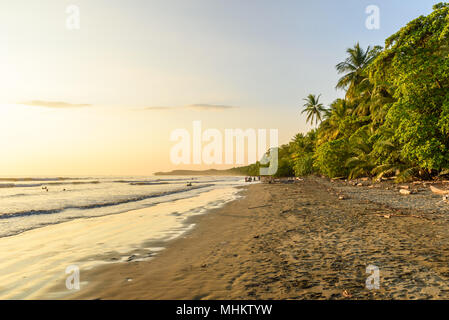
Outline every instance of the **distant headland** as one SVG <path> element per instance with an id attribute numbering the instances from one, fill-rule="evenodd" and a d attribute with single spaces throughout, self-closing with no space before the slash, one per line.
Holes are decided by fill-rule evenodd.
<path id="1" fill-rule="evenodd" d="M 153 174 L 156 176 L 166 175 L 193 176 L 243 176 L 247 175 L 246 167 L 241 167 L 239 168 L 234 168 L 223 170 L 212 169 L 204 170 L 174 170 L 167 172 L 157 172 Z"/>

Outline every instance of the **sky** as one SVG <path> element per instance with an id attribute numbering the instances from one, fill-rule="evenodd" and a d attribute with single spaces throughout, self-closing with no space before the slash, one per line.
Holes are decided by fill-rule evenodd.
<path id="1" fill-rule="evenodd" d="M 150 175 L 158 170 L 224 168 L 230 166 L 206 165 L 174 165 L 170 159 L 170 151 L 174 144 L 169 134 L 180 127 L 192 131 L 192 121 L 201 120 L 203 128 L 228 129 L 279 129 L 279 144 L 286 143 L 298 132 L 307 132 L 311 128 L 301 113 L 304 98 L 310 93 L 321 94 L 321 101 L 326 105 L 344 94 L 334 88 L 339 77 L 334 66 L 345 58 L 345 50 L 359 41 L 362 46 L 383 45 L 385 39 L 413 19 L 431 12 L 433 4 L 440 2 L 428 0 L 317 0 L 313 1 L 291 0 L 270 1 L 266 0 L 74 0 L 3 1 L 0 6 L 0 176 L 66 175 Z M 368 15 L 365 11 L 368 5 L 377 5 L 380 10 L 380 29 L 370 31 L 364 26 Z M 74 20 L 73 4 L 79 11 L 79 20 Z"/>

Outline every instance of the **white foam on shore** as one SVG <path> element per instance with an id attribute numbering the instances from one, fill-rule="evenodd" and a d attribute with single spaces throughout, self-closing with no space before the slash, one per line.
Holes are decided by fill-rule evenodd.
<path id="1" fill-rule="evenodd" d="M 0 239 L 0 299 L 51 299 L 72 293 L 70 291 L 55 293 L 50 293 L 48 289 L 64 283 L 67 276 L 64 272 L 69 265 L 76 265 L 80 268 L 81 291 L 86 285 L 82 271 L 109 262 L 91 258 L 93 257 L 112 253 L 127 257 L 131 251 L 141 249 L 144 243 L 150 241 L 167 241 L 178 237 L 194 226 L 186 223 L 187 218 L 203 213 L 210 209 L 217 208 L 237 198 L 238 188 L 229 188 L 217 189 L 202 193 L 195 197 L 159 204 L 154 206 L 113 215 L 84 219 L 79 219 L 35 229 L 13 236 Z M 156 252 L 162 248 L 146 248 Z"/>

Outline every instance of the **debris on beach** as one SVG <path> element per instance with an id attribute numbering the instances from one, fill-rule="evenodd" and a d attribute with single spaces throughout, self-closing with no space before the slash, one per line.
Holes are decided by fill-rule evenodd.
<path id="1" fill-rule="evenodd" d="M 344 290 L 342 294 L 343 294 L 344 297 L 351 298 L 352 296 L 352 295 L 348 290 Z"/>
<path id="2" fill-rule="evenodd" d="M 405 189 L 400 189 L 400 194 L 405 195 L 409 195 L 413 193 L 409 190 Z"/>
<path id="3" fill-rule="evenodd" d="M 343 195 L 340 195 L 339 198 L 339 200 L 344 200 L 347 198 Z"/>
<path id="4" fill-rule="evenodd" d="M 254 209 L 269 207 L 273 206 L 270 204 L 265 204 L 267 205 L 262 205 L 254 207 L 248 207 L 249 210 Z"/>
<path id="5" fill-rule="evenodd" d="M 437 188 L 433 186 L 430 186 L 430 189 L 433 193 L 441 195 L 449 195 L 449 190 L 445 190 Z"/>
<path id="6" fill-rule="evenodd" d="M 443 195 L 442 200 L 437 203 L 438 204 L 442 203 L 443 202 L 447 204 L 448 202 L 449 204 L 449 195 Z"/>

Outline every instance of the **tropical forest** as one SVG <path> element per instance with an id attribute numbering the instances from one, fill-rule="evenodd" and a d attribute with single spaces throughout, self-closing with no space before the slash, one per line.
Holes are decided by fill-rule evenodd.
<path id="1" fill-rule="evenodd" d="M 416 178 L 428 179 L 449 174 L 449 2 L 434 5 L 432 14 L 415 19 L 385 40 L 384 46 L 369 46 L 364 48 L 358 43 L 347 49 L 347 58 L 336 65 L 336 72 L 341 76 L 336 84 L 336 89 L 344 90 L 344 98 L 335 100 L 328 107 L 321 102 L 321 94 L 310 94 L 302 100 L 299 113 L 303 114 L 314 129 L 306 133 L 299 133 L 287 144 L 279 147 L 277 177 L 318 174 L 331 178 L 353 179 L 367 176 L 376 179 L 391 178 L 401 182 Z M 260 162 L 247 167 L 247 173 L 254 176 L 259 170 Z"/>

